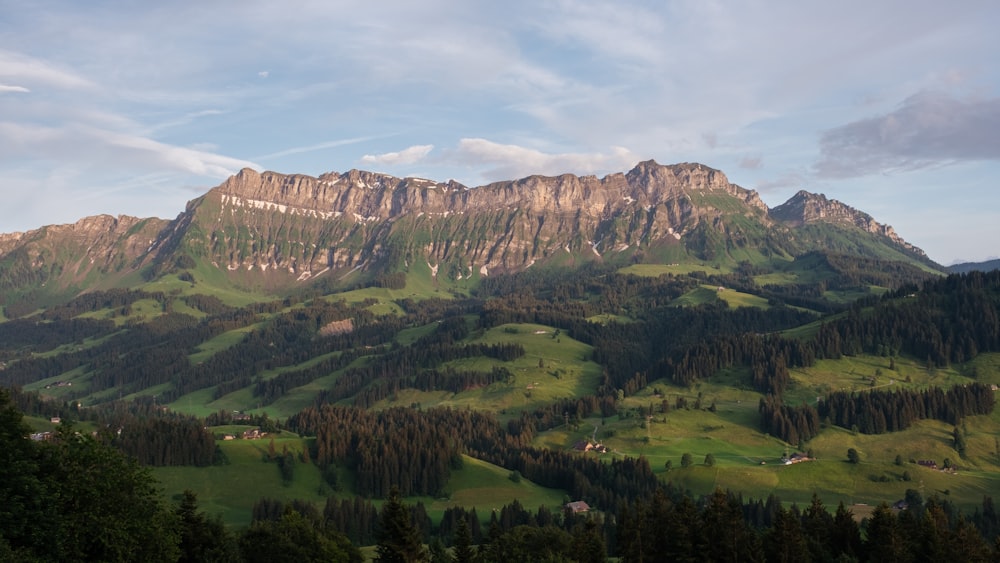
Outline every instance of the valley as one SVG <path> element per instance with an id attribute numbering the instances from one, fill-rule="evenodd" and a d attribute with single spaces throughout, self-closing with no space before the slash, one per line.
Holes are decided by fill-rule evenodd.
<path id="1" fill-rule="evenodd" d="M 745 501 L 801 510 L 818 498 L 831 509 L 842 502 L 860 518 L 880 505 L 931 498 L 992 527 L 983 504 L 1000 489 L 1000 416 L 993 407 L 1000 378 L 1000 278 L 996 271 L 949 275 L 885 226 L 842 204 L 803 192 L 773 214 L 754 196 L 705 166 L 643 164 L 627 174 L 605 178 L 541 177 L 471 189 L 355 172 L 318 178 L 244 172 L 190 204 L 184 214 L 153 236 L 149 222 L 106 223 L 123 238 L 102 248 L 104 264 L 66 257 L 71 244 L 41 230 L 1 248 L 0 380 L 35 431 L 53 431 L 52 416 L 94 431 L 115 430 L 108 442 L 151 467 L 164 502 L 180 502 L 190 489 L 205 512 L 240 530 L 284 506 L 307 506 L 330 517 L 347 504 L 355 516 L 378 509 L 395 486 L 425 524 L 424 534 L 452 538 L 455 514 L 476 509 L 479 541 L 502 510 L 561 514 L 569 501 L 586 501 L 611 544 L 616 520 L 661 488 L 674 498 L 708 499 L 725 490 Z M 371 541 L 371 531 L 341 529 L 354 542 Z M 135 253 L 140 235 L 151 237 L 146 251 Z M 266 434 L 257 440 L 240 436 L 254 428 Z M 96 246 L 76 235 L 77 248 Z"/>

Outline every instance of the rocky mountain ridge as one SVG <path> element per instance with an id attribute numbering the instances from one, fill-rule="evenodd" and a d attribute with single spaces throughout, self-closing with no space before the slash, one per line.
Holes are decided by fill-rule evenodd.
<path id="1" fill-rule="evenodd" d="M 777 220 L 794 227 L 817 222 L 852 225 L 872 234 L 884 236 L 899 245 L 922 255 L 923 251 L 908 243 L 897 234 L 891 226 L 879 223 L 869 215 L 853 208 L 835 199 L 829 199 L 823 194 L 816 194 L 801 190 L 783 204 L 771 209 L 770 215 Z"/>
<path id="2" fill-rule="evenodd" d="M 243 170 L 195 200 L 174 221 L 104 216 L 85 218 L 72 225 L 51 226 L 26 233 L 0 235 L 0 288 L 58 280 L 64 288 L 139 272 L 155 276 L 178 264 L 207 263 L 236 277 L 275 276 L 279 284 L 302 282 L 317 276 L 400 271 L 424 262 L 434 275 L 456 279 L 522 270 L 544 262 L 569 266 L 590 260 L 736 262 L 774 256 L 792 257 L 845 239 L 846 251 L 930 263 L 921 251 L 869 216 L 835 200 L 802 191 L 782 205 L 769 210 L 756 192 L 731 183 L 723 172 L 695 162 L 663 166 L 647 160 L 627 172 L 604 176 L 534 176 L 469 188 L 454 181 L 443 183 L 356 170 L 312 176 Z M 814 229 L 818 224 L 833 227 L 839 235 Z"/>

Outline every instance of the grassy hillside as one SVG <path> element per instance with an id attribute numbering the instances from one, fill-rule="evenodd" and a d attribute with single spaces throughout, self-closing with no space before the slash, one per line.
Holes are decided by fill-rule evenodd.
<path id="1" fill-rule="evenodd" d="M 713 341 L 730 338 L 728 346 L 778 335 L 810 343 L 825 327 L 849 318 L 859 323 L 881 321 L 878 296 L 892 289 L 869 262 L 816 254 L 796 260 L 754 257 L 741 264 L 591 264 L 587 278 L 540 268 L 521 277 L 450 278 L 420 260 L 407 265 L 405 284 L 338 291 L 307 291 L 278 299 L 262 287 L 248 294 L 200 267 L 192 270 L 194 282 L 172 273 L 144 286 L 146 293 L 126 306 L 95 305 L 82 312 L 36 317 L 67 333 L 44 347 L 10 337 L 3 362 L 33 361 L 41 377 L 23 385 L 47 398 L 92 404 L 134 401 L 197 417 L 238 410 L 284 420 L 313 405 L 321 395 L 342 406 L 474 409 L 494 415 L 502 428 L 526 420 L 541 421 L 530 445 L 605 462 L 642 457 L 661 480 L 701 495 L 725 487 L 759 499 L 772 494 L 803 505 L 817 491 L 826 504 L 894 502 L 912 488 L 927 496 L 937 493 L 969 511 L 1000 488 L 1000 415 L 967 417 L 960 426 L 968 446 L 963 458 L 955 448 L 952 424 L 923 419 L 902 432 L 868 436 L 824 423 L 818 435 L 801 444 L 789 444 L 761 430 L 758 407 L 763 396 L 749 360 L 703 364 L 726 366 L 691 377 L 689 385 L 674 385 L 670 378 L 689 350 L 712 352 Z M 332 491 L 302 452 L 312 439 L 284 433 L 274 437 L 274 448 L 299 458 L 291 482 L 282 482 L 278 465 L 265 461 L 271 441 L 218 441 L 229 464 L 206 467 L 164 467 L 154 469 L 168 499 L 193 488 L 205 510 L 234 525 L 246 525 L 257 498 L 306 499 L 321 507 L 327 497 L 348 498 L 355 494 L 355 476 L 341 468 L 342 491 Z M 963 361 L 931 361 L 890 338 L 870 336 L 850 351 L 788 370 L 789 382 L 781 391 L 786 406 L 816 405 L 818 397 L 835 391 L 914 390 L 978 382 L 1000 384 L 1000 352 L 978 353 Z M 510 470 L 465 456 L 463 468 L 454 472 L 440 497 L 417 497 L 435 520 L 450 506 L 477 507 L 481 517 L 516 498 L 527 508 L 562 505 L 570 492 L 509 479 Z M 106 380 L 139 356 L 175 367 L 140 386 L 108 386 Z M 417 386 L 417 377 L 434 369 L 440 374 L 504 374 L 496 379 L 459 388 Z M 962 306 L 986 312 L 985 304 L 967 299 L 918 311 L 913 319 L 937 319 Z M 614 415 L 600 416 L 606 402 L 578 418 L 570 414 L 575 405 L 612 400 Z M 950 474 L 918 466 L 917 459 L 948 460 L 961 469 Z M 586 439 L 602 443 L 608 453 L 577 452 L 573 446 Z M 902 309 L 931 301 L 930 289 L 918 298 L 898 297 L 894 303 Z M 785 466 L 781 458 L 800 449 L 811 453 L 811 461 Z M 500 344 L 517 348 L 509 357 L 489 350 Z M 337 322 L 346 329 L 332 336 L 322 330 Z M 288 382 L 269 396 L 263 383 Z M 861 463 L 847 463 L 848 449 L 859 451 Z M 163 366 L 152 364 L 135 373 L 138 378 Z M 186 298 L 192 294 L 211 297 L 208 303 Z M 44 430 L 44 417 L 31 420 Z M 857 298 L 865 305 L 848 309 Z M 693 463 L 681 467 L 686 453 Z"/>
<path id="2" fill-rule="evenodd" d="M 162 486 L 162 494 L 169 499 L 177 499 L 186 488 L 194 491 L 198 496 L 200 508 L 207 513 L 220 515 L 225 523 L 234 526 L 249 526 L 253 504 L 261 498 L 289 501 L 296 499 L 310 501 L 321 511 L 328 497 L 353 498 L 350 486 L 354 477 L 342 471 L 344 490 L 334 491 L 323 481 L 320 471 L 315 465 L 302 461 L 301 453 L 310 441 L 288 433 L 273 436 L 273 446 L 279 454 L 286 448 L 298 458 L 292 482 L 283 482 L 277 464 L 266 461 L 272 439 L 218 441 L 228 460 L 228 464 L 204 468 L 182 467 L 155 467 L 153 473 Z M 476 507 L 479 514 L 486 520 L 492 510 L 517 500 L 528 509 L 534 510 L 543 505 L 554 509 L 566 502 L 566 492 L 538 486 L 523 478 L 515 482 L 509 478 L 511 472 L 480 460 L 465 457 L 463 467 L 455 471 L 443 496 L 438 498 L 414 497 L 405 500 L 409 503 L 422 502 L 433 521 L 439 521 L 444 510 L 452 506 Z"/>

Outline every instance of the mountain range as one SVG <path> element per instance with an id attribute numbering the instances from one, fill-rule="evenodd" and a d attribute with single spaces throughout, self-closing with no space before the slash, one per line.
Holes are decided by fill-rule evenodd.
<path id="1" fill-rule="evenodd" d="M 927 271 L 941 272 L 945 269 L 872 216 L 824 195 L 800 191 L 778 207 L 768 208 L 756 192 L 731 183 L 723 172 L 698 163 L 662 165 L 646 160 L 627 172 L 604 176 L 533 176 L 471 188 L 453 181 L 441 182 L 355 170 L 312 176 L 243 170 L 193 201 L 173 220 L 104 215 L 82 218 L 74 224 L 46 226 L 33 231 L 0 235 L 0 288 L 7 302 L 27 298 L 41 305 L 62 301 L 85 290 L 128 286 L 172 272 L 201 267 L 228 285 L 286 290 L 320 279 L 328 286 L 345 286 L 419 267 L 428 267 L 435 279 L 457 281 L 547 266 L 575 267 L 592 261 L 619 263 L 694 263 L 718 266 L 788 260 L 818 250 L 906 263 Z"/>

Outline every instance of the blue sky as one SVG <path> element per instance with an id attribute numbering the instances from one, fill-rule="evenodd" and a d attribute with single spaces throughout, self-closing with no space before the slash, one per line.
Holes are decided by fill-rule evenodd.
<path id="1" fill-rule="evenodd" d="M 101 213 L 174 218 L 190 200 L 244 167 L 314 175 L 354 168 L 475 185 L 534 174 L 604 174 L 626 170 L 648 158 L 664 164 L 695 161 L 723 170 L 733 182 L 758 191 L 769 206 L 777 206 L 800 189 L 821 193 L 867 212 L 942 263 L 1000 256 L 1000 8 L 996 1 L 662 1 L 349 2 L 331 1 L 0 1 L 0 232 L 21 231 Z"/>

